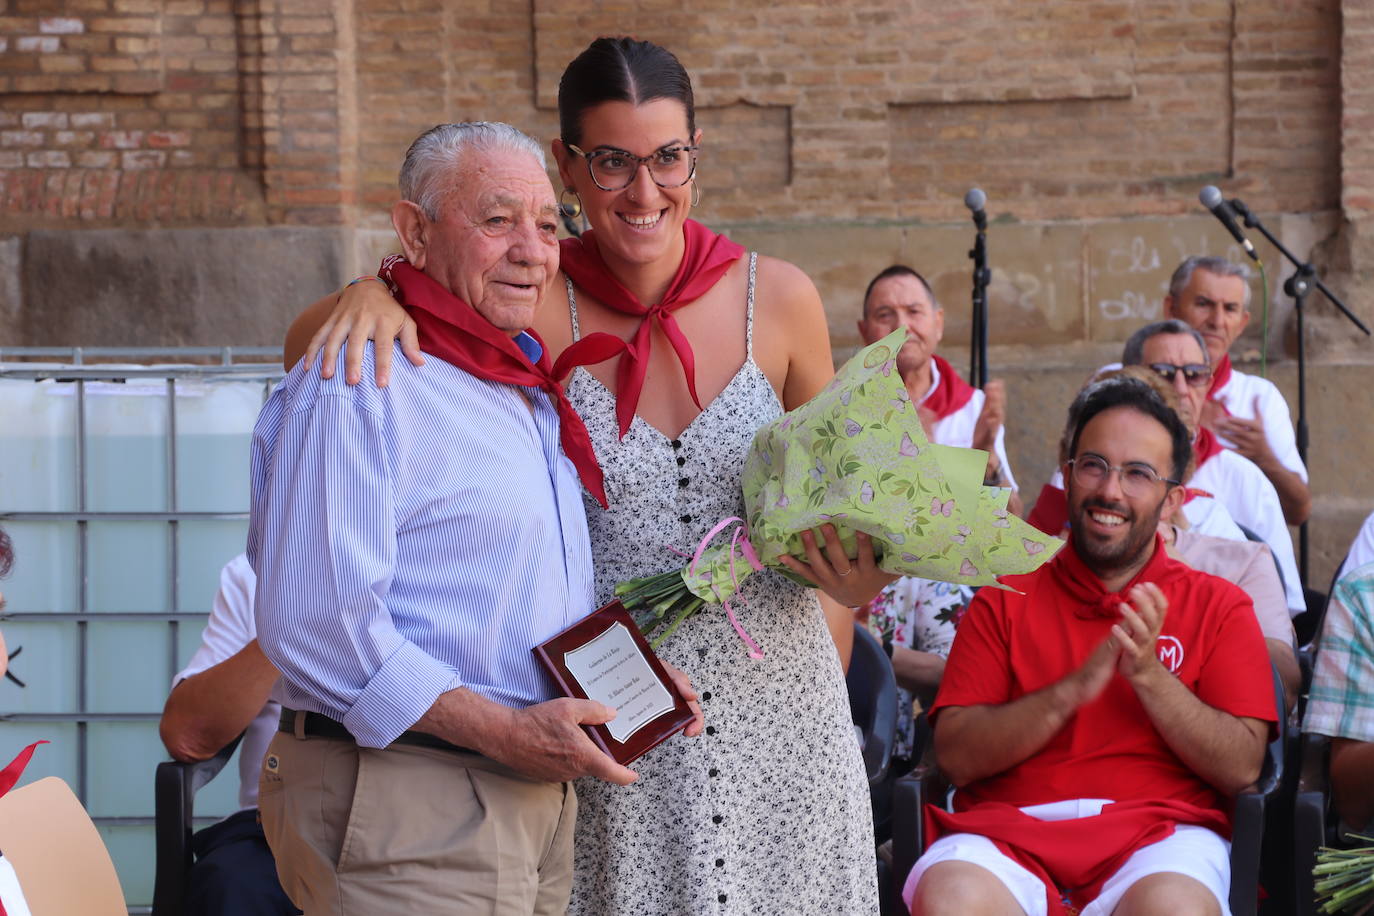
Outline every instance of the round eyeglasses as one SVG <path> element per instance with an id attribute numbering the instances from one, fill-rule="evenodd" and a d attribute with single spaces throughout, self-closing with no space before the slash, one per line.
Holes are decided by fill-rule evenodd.
<path id="1" fill-rule="evenodd" d="M 1177 373 L 1183 373 L 1186 384 L 1191 387 L 1202 387 L 1210 384 L 1212 379 L 1212 372 L 1209 366 L 1205 364 L 1190 364 L 1180 365 L 1161 362 L 1148 364 L 1148 368 L 1166 381 L 1172 383 L 1176 377 Z"/>
<path id="2" fill-rule="evenodd" d="M 1070 460 L 1074 482 L 1087 489 L 1096 489 L 1104 484 L 1111 472 L 1117 471 L 1122 492 L 1129 497 L 1145 497 L 1155 493 L 1157 483 L 1162 482 L 1169 486 L 1178 486 L 1180 481 L 1162 477 L 1148 465 L 1131 463 L 1119 466 L 1110 465 L 1100 456 L 1089 453 Z"/>
<path id="3" fill-rule="evenodd" d="M 633 181 L 641 165 L 647 166 L 651 178 L 660 188 L 671 189 L 683 186 L 693 178 L 695 170 L 697 145 L 672 145 L 663 147 L 648 156 L 640 156 L 615 148 L 600 148 L 587 152 L 572 144 L 565 144 L 567 149 L 586 160 L 593 182 L 603 191 L 617 191 L 628 187 Z"/>

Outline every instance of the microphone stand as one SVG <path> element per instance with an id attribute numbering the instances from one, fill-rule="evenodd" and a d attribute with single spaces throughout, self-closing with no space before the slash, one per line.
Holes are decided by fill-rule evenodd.
<path id="1" fill-rule="evenodd" d="M 1242 218 L 1246 227 L 1256 229 L 1294 266 L 1295 272 L 1284 283 L 1284 291 L 1293 301 L 1295 305 L 1298 360 L 1298 405 L 1296 427 L 1296 442 L 1300 457 L 1305 466 L 1308 462 L 1309 432 L 1307 427 L 1304 309 L 1306 297 L 1314 286 L 1358 328 L 1368 336 L 1372 332 L 1321 280 L 1310 263 L 1301 260 L 1285 247 L 1239 199 L 1231 199 L 1230 206 Z M 1305 520 L 1299 527 L 1299 570 L 1302 587 L 1307 588 L 1308 579 L 1309 539 L 1308 524 Z"/>
<path id="2" fill-rule="evenodd" d="M 969 383 L 980 389 L 984 388 L 987 381 L 987 333 L 988 325 L 987 302 L 987 290 L 992 273 L 987 265 L 986 234 L 986 216 L 981 208 L 974 211 L 973 217 L 977 231 L 974 246 L 968 253 L 973 262 L 972 281 L 972 317 Z"/>

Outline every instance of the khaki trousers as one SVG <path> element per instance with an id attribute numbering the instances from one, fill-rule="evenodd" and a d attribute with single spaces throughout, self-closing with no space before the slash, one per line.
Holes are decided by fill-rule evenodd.
<path id="1" fill-rule="evenodd" d="M 274 854 L 282 887 L 306 916 L 383 916 L 387 914 L 451 914 L 455 916 L 561 916 L 567 909 L 571 886 L 573 830 L 577 806 L 572 784 L 534 781 L 480 755 L 396 745 L 384 750 L 361 748 L 349 741 L 278 733 L 271 743 L 260 774 L 260 809 L 265 833 Z"/>

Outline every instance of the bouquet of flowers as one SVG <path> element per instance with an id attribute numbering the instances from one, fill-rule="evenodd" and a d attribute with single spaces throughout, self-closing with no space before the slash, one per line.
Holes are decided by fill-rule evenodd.
<path id="1" fill-rule="evenodd" d="M 1054 555 L 1062 541 L 1037 531 L 1007 511 L 1008 490 L 983 486 L 986 452 L 929 444 L 894 361 L 907 332 L 900 330 L 856 353 L 815 398 L 757 431 L 741 478 L 747 520 L 725 519 L 704 539 L 688 567 L 618 584 L 617 596 L 657 647 L 685 620 L 707 604 L 722 604 L 753 655 L 761 654 L 735 619 L 729 602 L 746 576 L 768 565 L 790 576 L 777 558 L 804 553 L 800 533 L 832 523 L 849 557 L 857 554 L 854 532 L 870 535 L 880 567 L 888 572 L 971 585 L 995 585 L 997 576 L 1031 571 Z M 729 543 L 711 547 L 709 542 L 734 524 Z"/>
<path id="2" fill-rule="evenodd" d="M 1374 845 L 1351 849 L 1320 848 L 1313 871 L 1320 912 L 1331 914 L 1341 912 L 1359 916 L 1374 912 Z M 1374 844 L 1374 838 L 1352 834 L 1352 838 Z"/>

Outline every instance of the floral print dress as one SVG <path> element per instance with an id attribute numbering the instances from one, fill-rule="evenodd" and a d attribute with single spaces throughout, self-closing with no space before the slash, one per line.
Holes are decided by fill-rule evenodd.
<path id="1" fill-rule="evenodd" d="M 569 913 L 579 916 L 704 916 L 708 914 L 873 914 L 878 912 L 872 820 L 865 771 L 851 723 L 846 688 L 835 648 L 815 594 L 768 570 L 745 580 L 735 612 L 766 655 L 753 661 L 721 609 L 708 608 L 688 619 L 659 650 L 660 657 L 688 673 L 700 695 L 707 729 L 699 738 L 673 737 L 634 763 L 640 779 L 626 788 L 594 780 L 579 780 L 574 883 Z M 754 259 L 750 257 L 747 359 L 731 382 L 679 436 L 671 440 L 638 416 L 622 440 L 617 434 L 614 396 L 580 367 L 569 380 L 568 395 L 584 419 L 605 475 L 608 511 L 584 493 L 593 550 L 597 601 L 609 601 L 617 582 L 683 565 L 677 553 L 693 547 L 721 518 L 744 514 L 740 478 L 755 430 L 783 413 L 772 386 L 752 358 Z M 572 284 L 568 289 L 574 338 L 579 334 Z"/>

